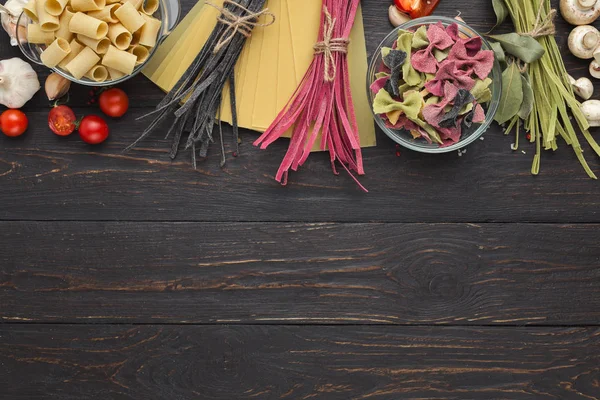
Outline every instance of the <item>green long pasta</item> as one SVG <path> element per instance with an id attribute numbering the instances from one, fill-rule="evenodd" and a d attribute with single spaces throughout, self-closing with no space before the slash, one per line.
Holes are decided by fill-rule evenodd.
<path id="1" fill-rule="evenodd" d="M 532 167 L 532 174 L 537 175 L 540 169 L 542 148 L 546 150 L 554 150 L 558 148 L 557 135 L 563 138 L 565 142 L 573 147 L 575 153 L 587 174 L 594 179 L 598 179 L 586 161 L 574 124 L 571 118 L 571 114 L 577 126 L 593 150 L 600 156 L 600 147 L 589 132 L 589 124 L 580 109 L 580 103 L 576 98 L 568 79 L 568 74 L 554 35 L 548 35 L 536 38 L 545 50 L 544 56 L 539 60 L 528 65 L 528 69 L 534 94 L 534 107 L 532 112 L 524 123 L 525 127 L 531 134 L 531 142 L 536 142 L 536 153 Z M 517 34 L 529 34 L 541 20 L 549 16 L 552 10 L 550 0 L 504 0 Z M 510 127 L 521 124 L 517 115 L 510 123 Z"/>

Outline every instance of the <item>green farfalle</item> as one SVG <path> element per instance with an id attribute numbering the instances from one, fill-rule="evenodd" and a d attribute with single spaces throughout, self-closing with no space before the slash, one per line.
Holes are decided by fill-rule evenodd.
<path id="1" fill-rule="evenodd" d="M 412 42 L 414 35 L 413 33 L 408 31 L 400 30 L 399 35 L 397 42 L 397 49 L 406 52 L 407 56 L 405 63 L 403 65 L 403 80 L 411 86 L 417 86 L 423 82 L 425 78 L 424 74 L 417 72 L 412 66 L 411 58 L 412 52 Z"/>
<path id="2" fill-rule="evenodd" d="M 384 72 L 379 72 L 375 74 L 376 79 L 380 79 L 383 78 L 391 76 L 388 73 Z"/>
<path id="3" fill-rule="evenodd" d="M 492 98 L 492 93 L 489 87 L 492 83 L 492 78 L 487 78 L 483 80 L 478 79 L 475 84 L 471 92 L 476 101 L 480 104 L 484 104 L 490 102 Z"/>
<path id="4" fill-rule="evenodd" d="M 441 62 L 447 59 L 452 48 L 453 47 L 449 47 L 449 48 L 445 50 L 441 50 L 436 48 L 434 48 L 433 53 L 434 56 L 438 62 Z"/>
<path id="5" fill-rule="evenodd" d="M 389 93 L 382 88 L 377 94 L 373 103 L 373 109 L 376 114 L 385 114 L 392 113 L 396 111 L 401 111 L 410 120 L 427 132 L 431 139 L 439 144 L 443 143 L 437 130 L 421 118 L 421 111 L 425 104 L 421 93 L 417 91 L 409 91 L 404 93 L 404 101 L 400 102 L 393 99 Z"/>
<path id="6" fill-rule="evenodd" d="M 418 117 L 423 105 L 423 99 L 420 93 L 416 91 L 411 91 L 404 93 L 404 101 L 396 101 L 385 89 L 381 89 L 377 94 L 373 102 L 373 109 L 376 114 L 385 114 L 396 111 L 401 111 L 411 120 L 418 119 Z"/>
<path id="7" fill-rule="evenodd" d="M 424 24 L 414 32 L 412 40 L 412 48 L 415 49 L 420 49 L 428 46 L 430 42 L 427 35 L 427 28 Z"/>
<path id="8" fill-rule="evenodd" d="M 382 58 L 383 58 L 387 57 L 392 49 L 393 48 L 387 47 L 383 47 L 381 51 Z"/>
<path id="9" fill-rule="evenodd" d="M 425 100 L 425 106 L 438 104 L 440 102 L 440 98 L 436 96 L 432 96 Z"/>

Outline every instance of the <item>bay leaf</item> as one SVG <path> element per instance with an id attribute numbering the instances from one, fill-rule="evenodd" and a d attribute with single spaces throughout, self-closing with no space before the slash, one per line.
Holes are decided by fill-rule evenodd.
<path id="1" fill-rule="evenodd" d="M 491 47 L 495 55 L 496 60 L 498 61 L 503 68 L 507 65 L 506 60 L 506 55 L 500 43 L 496 42 L 491 42 Z"/>
<path id="2" fill-rule="evenodd" d="M 521 107 L 518 114 L 521 119 L 526 120 L 529 116 L 533 110 L 534 104 L 534 94 L 529 78 L 529 74 L 523 74 L 521 75 L 523 94 L 523 99 Z"/>
<path id="3" fill-rule="evenodd" d="M 499 124 L 503 124 L 512 119 L 519 111 L 523 102 L 523 83 L 521 77 L 521 73 L 516 63 L 511 63 L 504 71 L 502 75 L 502 93 L 498 109 L 494 119 Z"/>
<path id="4" fill-rule="evenodd" d="M 490 38 L 500 43 L 505 52 L 514 56 L 526 63 L 531 63 L 537 61 L 545 54 L 545 50 L 541 44 L 535 39 L 529 36 L 525 36 L 514 33 L 508 33 L 510 34 L 494 35 L 489 35 Z"/>
<path id="5" fill-rule="evenodd" d="M 505 3 L 504 0 L 492 0 L 492 4 L 497 20 L 496 24 L 492 30 L 494 29 L 505 21 L 509 14 L 508 8 L 507 8 Z"/>

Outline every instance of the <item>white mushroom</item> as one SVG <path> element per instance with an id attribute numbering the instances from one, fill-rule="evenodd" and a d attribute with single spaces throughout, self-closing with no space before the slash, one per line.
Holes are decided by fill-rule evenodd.
<path id="1" fill-rule="evenodd" d="M 568 46 L 572 54 L 581 59 L 592 59 L 596 50 L 600 44 L 600 32 L 595 27 L 588 25 L 579 26 L 572 30 L 568 39 Z"/>
<path id="2" fill-rule="evenodd" d="M 580 108 L 585 117 L 589 123 L 591 127 L 596 127 L 600 126 L 600 100 L 589 100 L 581 104 Z"/>
<path id="3" fill-rule="evenodd" d="M 410 21 L 411 19 L 408 15 L 398 10 L 398 9 L 395 5 L 391 5 L 389 8 L 389 19 L 393 26 L 397 27 L 405 23 Z"/>
<path id="4" fill-rule="evenodd" d="M 587 100 L 591 98 L 593 94 L 594 90 L 594 86 L 590 79 L 583 77 L 576 80 L 570 75 L 568 77 L 574 91 L 578 96 L 585 100 Z"/>
<path id="5" fill-rule="evenodd" d="M 599 79 L 600 79 L 600 63 L 599 63 L 595 60 L 593 60 L 590 65 L 589 70 L 590 73 L 594 78 Z"/>
<path id="6" fill-rule="evenodd" d="M 560 8 L 563 18 L 573 25 L 586 25 L 595 21 L 600 15 L 600 0 L 560 0 Z"/>

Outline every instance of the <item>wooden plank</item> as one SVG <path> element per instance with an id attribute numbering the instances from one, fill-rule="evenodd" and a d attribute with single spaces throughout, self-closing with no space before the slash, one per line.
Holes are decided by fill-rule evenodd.
<path id="1" fill-rule="evenodd" d="M 570 149 L 543 157 L 544 169 L 542 175 L 533 178 L 529 173 L 532 154 L 510 153 L 510 140 L 495 129 L 471 147 L 465 156 L 454 154 L 428 156 L 404 150 L 399 158 L 390 140 L 380 136 L 379 147 L 365 151 L 365 165 L 369 173 L 361 180 L 372 192 L 364 195 L 347 175 L 333 176 L 327 154 L 312 154 L 301 172 L 293 174 L 289 187 L 283 188 L 272 178 L 288 145 L 281 141 L 264 152 L 250 145 L 257 135 L 246 132 L 242 137 L 241 158 L 229 157 L 227 166 L 221 171 L 217 143 L 206 161 L 193 170 L 189 153 L 183 151 L 175 162 L 168 157 L 170 146 L 162 130 L 131 153 L 123 154 L 122 150 L 135 139 L 147 122 L 134 120 L 144 112 L 134 109 L 126 119 L 110 121 L 112 136 L 106 144 L 93 147 L 82 142 L 76 134 L 66 138 L 58 137 L 49 132 L 45 123 L 32 124 L 26 137 L 16 140 L 0 136 L 0 220 L 74 220 L 246 221 L 447 222 L 600 222 L 600 200 L 597 183 L 584 174 Z M 38 121 L 47 116 L 45 111 L 29 113 L 31 120 Z M 590 163 L 600 172 L 600 162 L 591 156 Z"/>
<path id="2" fill-rule="evenodd" d="M 570 325 L 597 324 L 600 319 L 600 248 L 597 243 L 599 225 L 437 224 L 266 224 L 244 223 L 208 224 L 184 223 L 40 223 L 0 222 L 0 321 L 8 322 L 181 323 L 312 323 L 353 324 Z"/>
<path id="3" fill-rule="evenodd" d="M 366 177 L 361 180 L 372 192 L 367 195 L 361 194 L 349 176 L 333 177 L 326 154 L 313 154 L 299 173 L 292 174 L 289 188 L 282 188 L 272 179 L 286 150 L 288 142 L 283 140 L 265 151 L 256 150 L 250 143 L 257 137 L 255 133 L 243 132 L 242 156 L 236 159 L 230 156 L 228 165 L 223 171 L 219 167 L 218 143 L 197 173 L 191 169 L 188 153 L 172 163 L 166 154 L 171 144 L 163 139 L 164 129 L 141 145 L 141 149 L 124 156 L 120 151 L 136 138 L 148 122 L 134 120 L 158 102 L 161 93 L 141 76 L 124 85 L 132 97 L 133 109 L 125 119 L 110 121 L 112 136 L 109 142 L 100 147 L 90 147 L 80 142 L 76 135 L 67 139 L 55 137 L 47 128 L 47 102 L 41 94 L 25 109 L 30 119 L 30 130 L 25 137 L 17 140 L 0 137 L 0 220 L 73 220 L 250 221 L 430 222 L 600 222 L 598 183 L 587 178 L 570 148 L 564 146 L 555 154 L 543 154 L 542 175 L 534 178 L 529 173 L 534 147 L 526 144 L 522 147 L 527 154 L 510 152 L 511 138 L 503 136 L 500 127 L 494 127 L 461 158 L 456 154 L 429 156 L 406 151 L 396 158 L 394 144 L 380 133 L 378 148 L 365 150 Z M 472 1 L 459 0 L 454 2 L 442 2 L 437 14 L 452 15 L 459 9 L 465 19 L 484 32 L 494 22 L 489 1 L 472 8 Z M 364 0 L 368 47 L 372 53 L 381 39 L 391 28 L 387 22 L 387 5 L 374 0 Z M 87 102 L 87 89 L 75 88 L 73 102 L 79 115 L 90 112 Z M 583 62 L 565 56 L 574 76 L 580 76 L 586 68 Z M 568 25 L 559 19 L 560 42 L 564 50 Z M 587 150 L 586 154 L 593 169 L 600 173 L 600 160 Z M 0 48 L 2 58 L 15 55 L 17 50 L 3 44 Z"/>
<path id="4" fill-rule="evenodd" d="M 470 400 L 509 399 L 513 400 L 600 399 L 600 330 L 592 328 L 485 328 L 254 326 L 138 326 L 0 325 L 0 380 L 3 384 L 3 400 L 59 399 L 271 399 L 453 399 Z"/>

